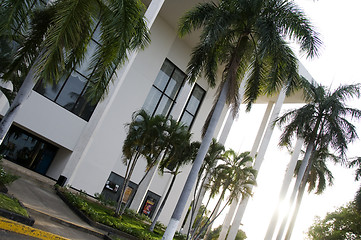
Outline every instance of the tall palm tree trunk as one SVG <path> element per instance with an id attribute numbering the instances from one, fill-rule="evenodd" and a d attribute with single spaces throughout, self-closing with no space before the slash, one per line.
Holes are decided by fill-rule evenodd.
<path id="1" fill-rule="evenodd" d="M 298 192 L 295 208 L 293 212 L 289 226 L 286 233 L 285 240 L 290 240 L 294 227 L 297 217 L 301 204 L 305 189 L 307 183 L 307 179 L 309 174 L 310 169 L 311 169 L 312 164 L 310 161 L 309 167 L 307 170 L 306 174 L 305 174 L 301 185 Z"/>
<path id="2" fill-rule="evenodd" d="M 166 202 L 171 191 L 173 186 L 176 179 L 177 174 L 174 174 L 171 182 L 168 189 L 166 194 L 160 206 L 152 223 L 149 229 L 149 231 L 153 232 L 154 228 L 162 210 Z"/>
<path id="3" fill-rule="evenodd" d="M 286 197 L 287 192 L 291 181 L 292 180 L 292 176 L 297 163 L 297 160 L 299 156 L 303 143 L 303 139 L 298 138 L 295 146 L 293 152 L 290 162 L 287 169 L 281 189 L 279 195 L 279 199 L 276 208 L 275 208 L 270 222 L 266 233 L 265 240 L 271 240 L 275 230 L 279 216 L 278 215 L 280 208 L 281 205 Z"/>
<path id="4" fill-rule="evenodd" d="M 197 179 L 199 170 L 200 170 L 202 163 L 210 145 L 218 122 L 220 118 L 223 108 L 226 103 L 226 95 L 228 91 L 229 86 L 228 81 L 224 84 L 220 96 L 217 102 L 208 127 L 200 147 L 196 158 L 187 179 L 175 209 L 169 223 L 163 236 L 161 240 L 172 240 L 179 223 L 181 216 L 191 192 L 194 185 Z"/>
<path id="5" fill-rule="evenodd" d="M 35 63 L 30 69 L 14 100 L 7 111 L 5 115 L 2 119 L 0 125 L 0 143 L 1 145 L 12 124 L 18 112 L 26 99 L 27 99 L 31 92 L 35 84 L 33 80 L 34 72 L 35 71 L 34 66 L 37 64 Z"/>
<path id="6" fill-rule="evenodd" d="M 306 169 L 310 160 L 312 152 L 314 148 L 314 144 L 313 143 L 309 143 L 307 147 L 305 155 L 299 170 L 294 188 L 290 198 L 290 209 L 296 197 L 297 192 L 299 189 L 302 180 L 306 171 Z M 276 240 L 281 240 L 288 220 L 288 215 L 284 216 L 284 217 L 279 230 L 278 233 Z"/>
<path id="7" fill-rule="evenodd" d="M 192 204 L 190 216 L 188 218 L 184 227 L 186 230 L 187 235 L 189 234 L 194 223 L 196 214 L 197 214 L 201 206 L 203 200 L 205 196 L 205 194 L 207 190 L 205 186 L 209 181 L 210 179 L 210 177 L 208 173 L 206 173 L 206 176 L 205 176 L 203 181 L 202 182 L 199 191 L 197 192 L 195 188 L 194 193 L 194 199 Z M 197 183 L 199 181 L 198 179 Z"/>

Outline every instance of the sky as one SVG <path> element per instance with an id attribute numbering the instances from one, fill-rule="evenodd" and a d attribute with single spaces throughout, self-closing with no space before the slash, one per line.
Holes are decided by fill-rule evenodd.
<path id="1" fill-rule="evenodd" d="M 319 57 L 311 60 L 299 55 L 299 59 L 316 81 L 333 89 L 342 84 L 348 84 L 361 83 L 360 69 L 361 43 L 360 45 L 361 33 L 360 27 L 361 19 L 361 0 L 296 0 L 296 2 L 304 12 L 319 33 L 323 43 Z M 242 223 L 242 227 L 250 240 L 258 240 L 263 239 L 276 203 L 283 178 L 290 156 L 285 149 L 280 149 L 277 145 L 281 133 L 280 129 L 275 129 L 262 166 L 259 172 L 258 185 L 255 189 L 255 193 L 246 210 Z M 292 240 L 306 239 L 305 233 L 313 223 L 315 216 L 324 217 L 326 213 L 331 211 L 353 199 L 355 194 L 361 183 L 354 181 L 354 170 L 345 168 L 339 165 L 328 165 L 334 176 L 334 185 L 330 187 L 321 195 L 305 194 L 292 237 Z M 261 117 L 267 106 L 255 105 L 249 114 L 242 113 L 234 124 L 227 140 L 226 146 L 240 152 L 250 150 L 254 140 L 256 133 L 248 130 L 251 126 L 259 126 Z M 361 156 L 361 141 L 357 140 L 349 146 L 348 157 Z M 349 101 L 350 106 L 361 108 L 361 100 Z M 353 122 L 358 128 L 358 133 L 361 138 L 361 122 Z M 298 107 L 293 105 L 284 105 L 281 114 L 287 109 Z"/>

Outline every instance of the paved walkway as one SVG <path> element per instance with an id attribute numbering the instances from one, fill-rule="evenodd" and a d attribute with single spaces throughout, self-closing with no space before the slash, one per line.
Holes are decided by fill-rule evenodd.
<path id="1" fill-rule="evenodd" d="M 57 236 L 64 237 L 63 239 L 84 240 L 93 240 L 104 239 L 104 237 L 107 233 L 98 229 L 94 228 L 83 221 L 74 213 L 68 207 L 57 195 L 53 187 L 55 183 L 55 181 L 12 163 L 7 161 L 3 161 L 3 165 L 7 171 L 12 172 L 22 177 L 9 186 L 8 187 L 9 193 L 21 201 L 28 210 L 31 217 L 35 219 L 34 229 L 54 234 Z M 0 239 L 5 239 L 5 235 L 9 235 L 4 231 L 0 231 Z M 49 237 L 39 239 L 50 239 Z"/>

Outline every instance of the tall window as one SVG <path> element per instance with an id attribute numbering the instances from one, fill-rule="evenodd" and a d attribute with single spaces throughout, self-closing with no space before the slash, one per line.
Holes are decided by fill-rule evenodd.
<path id="1" fill-rule="evenodd" d="M 162 66 L 152 87 L 149 93 L 143 106 L 143 109 L 153 116 L 158 114 L 168 116 L 173 106 L 181 88 L 186 77 L 186 74 L 184 73 L 168 60 L 166 59 Z"/>
<path id="2" fill-rule="evenodd" d="M 197 84 L 194 85 L 191 95 L 185 107 L 181 116 L 180 121 L 182 122 L 191 128 L 197 113 L 199 109 L 205 95 L 206 91 L 203 89 Z"/>
<path id="3" fill-rule="evenodd" d="M 51 84 L 44 84 L 40 81 L 34 89 L 35 91 L 39 93 L 61 106 L 85 120 L 88 121 L 92 114 L 97 104 L 91 104 L 87 99 L 85 95 L 88 85 L 92 75 L 92 71 L 88 68 L 90 64 L 91 57 L 95 51 L 97 46 L 99 43 L 95 37 L 100 36 L 95 32 L 89 44 L 87 53 L 82 64 L 74 68 L 71 74 L 63 76 L 57 83 Z"/>

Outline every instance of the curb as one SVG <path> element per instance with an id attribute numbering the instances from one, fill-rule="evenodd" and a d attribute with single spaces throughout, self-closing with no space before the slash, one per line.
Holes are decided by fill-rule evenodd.
<path id="1" fill-rule="evenodd" d="M 70 239 L 62 237 L 58 235 L 47 232 L 28 226 L 8 219 L 1 217 L 0 218 L 0 229 L 2 229 L 6 230 L 20 234 L 29 236 L 34 237 L 45 240 L 70 240 Z"/>
<path id="2" fill-rule="evenodd" d="M 3 217 L 29 226 L 33 226 L 35 221 L 34 219 L 30 217 L 26 217 L 16 213 L 9 211 L 5 209 L 0 208 L 0 217 Z"/>
<path id="3" fill-rule="evenodd" d="M 30 215 L 27 217 L 22 215 L 15 212 L 9 211 L 0 207 L 0 217 L 2 217 L 18 222 L 29 226 L 33 226 L 35 221 Z M 23 207 L 25 210 L 26 208 L 23 203 L 19 200 L 15 198 L 11 195 L 3 192 L 0 192 L 0 194 L 4 195 L 9 198 L 17 200 L 21 207 Z"/>
<path id="4" fill-rule="evenodd" d="M 38 213 L 49 218 L 51 221 L 56 222 L 65 226 L 70 227 L 77 230 L 87 233 L 100 238 L 104 238 L 104 237 L 106 234 L 99 232 L 95 230 L 90 229 L 83 226 L 78 225 L 63 219 L 59 218 L 49 215 L 48 214 L 38 210 L 27 207 L 30 210 Z"/>

